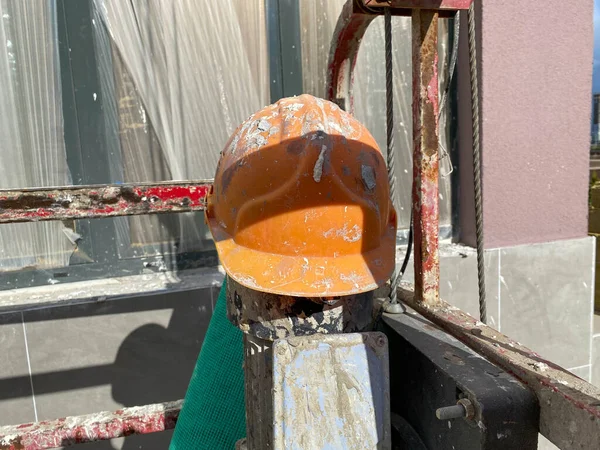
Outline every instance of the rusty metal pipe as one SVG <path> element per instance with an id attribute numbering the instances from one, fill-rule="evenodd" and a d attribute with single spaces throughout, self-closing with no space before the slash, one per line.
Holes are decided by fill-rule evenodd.
<path id="1" fill-rule="evenodd" d="M 451 10 L 449 11 L 465 10 L 469 8 L 473 0 L 359 0 L 359 3 L 368 8 L 381 8 L 385 7 L 409 9 L 414 10 L 420 9 L 431 10 Z"/>
<path id="2" fill-rule="evenodd" d="M 437 67 L 438 61 L 438 15 L 437 11 L 414 9 L 412 17 L 413 93 L 413 188 L 414 260 L 415 291 L 418 300 L 430 305 L 436 305 L 439 301 L 439 189 L 438 185 L 439 173 L 438 151 L 439 147 L 438 112 L 439 108 Z"/>

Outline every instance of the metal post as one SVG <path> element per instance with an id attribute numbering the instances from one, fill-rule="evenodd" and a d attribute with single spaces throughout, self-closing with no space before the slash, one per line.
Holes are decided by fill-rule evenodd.
<path id="1" fill-rule="evenodd" d="M 439 146 L 438 123 L 438 74 L 437 70 L 438 56 L 437 46 L 438 40 L 438 12 L 433 10 L 414 9 L 412 13 L 413 96 L 413 138 L 414 142 L 413 165 L 413 177 L 414 260 L 415 292 L 418 300 L 433 306 L 439 302 L 439 257 L 438 246 L 439 224 L 438 150 Z"/>
<path id="2" fill-rule="evenodd" d="M 364 449 L 391 449 L 387 360 L 387 340 L 382 333 L 362 333 L 370 328 L 373 322 L 373 292 L 331 299 L 288 297 L 264 293 L 245 287 L 228 276 L 226 294 L 228 319 L 244 332 L 244 366 L 246 403 L 247 438 L 237 447 L 251 449 L 282 449 L 301 443 L 304 450 L 323 448 L 324 443 L 342 437 Z M 360 402 L 371 407 L 377 420 L 371 423 L 369 417 L 363 417 L 364 410 L 353 405 Z M 311 430 L 310 421 L 319 416 L 326 419 L 319 431 Z M 347 395 L 347 389 L 355 390 L 351 400 Z M 367 367 L 360 366 L 369 352 Z M 319 352 L 325 351 L 325 361 L 319 357 Z M 319 411 L 310 414 L 311 407 Z M 332 448 L 340 448 L 332 443 Z"/>

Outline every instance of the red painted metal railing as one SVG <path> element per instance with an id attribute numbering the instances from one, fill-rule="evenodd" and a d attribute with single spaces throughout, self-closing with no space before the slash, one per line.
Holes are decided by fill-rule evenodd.
<path id="1" fill-rule="evenodd" d="M 0 190 L 0 223 L 7 223 L 39 221 L 100 218 L 121 216 L 200 211 L 204 209 L 207 195 L 211 187 L 211 181 L 186 181 L 163 183 L 78 186 L 26 189 L 20 190 Z"/>
<path id="2" fill-rule="evenodd" d="M 440 9 L 464 9 L 469 7 L 471 0 L 391 0 L 392 9 L 407 9 L 412 12 L 412 44 L 413 88 L 412 92 L 413 118 L 413 185 L 412 200 L 414 235 L 414 267 L 416 294 L 418 298 L 427 303 L 434 304 L 439 301 L 439 267 L 438 244 L 439 225 L 438 154 L 439 143 L 438 126 L 438 112 L 439 106 L 437 65 L 438 59 L 438 21 Z M 390 1 L 356 0 L 346 3 L 337 24 L 329 56 L 327 90 L 328 99 L 351 112 L 353 104 L 352 95 L 353 71 L 361 41 L 375 14 L 383 14 L 383 6 L 390 7 Z"/>
<path id="3" fill-rule="evenodd" d="M 114 412 L 103 412 L 92 414 L 11 426 L 0 427 L 0 450 L 38 450 L 69 446 L 74 444 L 105 440 L 127 436 L 134 434 L 145 434 L 163 431 L 174 428 L 184 400 L 179 401 L 120 409 Z"/>
<path id="4" fill-rule="evenodd" d="M 200 211 L 204 210 L 207 196 L 212 186 L 211 181 L 184 182 L 78 186 L 26 189 L 20 190 L 0 190 L 0 224 L 9 223 L 101 218 L 123 216 Z M 130 435 L 158 432 L 174 428 L 183 402 L 179 401 L 128 408 L 112 412 L 106 412 L 19 425 L 0 427 L 0 450 L 37 450 L 68 446 L 74 444 L 113 439 Z"/>

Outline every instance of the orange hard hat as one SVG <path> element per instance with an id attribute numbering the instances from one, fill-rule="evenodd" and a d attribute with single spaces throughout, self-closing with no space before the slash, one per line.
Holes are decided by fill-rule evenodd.
<path id="1" fill-rule="evenodd" d="M 308 95 L 283 99 L 255 113 L 236 130 L 221 154 L 212 190 L 208 198 L 206 217 L 214 239 L 221 263 L 229 276 L 242 285 L 262 292 L 299 297 L 331 297 L 355 294 L 376 289 L 390 278 L 395 262 L 396 213 L 391 203 L 385 161 L 374 139 L 364 126 L 333 103 Z"/>

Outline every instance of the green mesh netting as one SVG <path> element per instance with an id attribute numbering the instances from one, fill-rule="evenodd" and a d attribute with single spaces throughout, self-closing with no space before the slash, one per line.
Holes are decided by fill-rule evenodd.
<path id="1" fill-rule="evenodd" d="M 181 412 L 170 445 L 170 450 L 234 449 L 237 441 L 245 436 L 245 416 L 242 333 L 228 321 L 226 316 L 225 281 L 219 295 L 186 395 L 184 405 Z"/>

